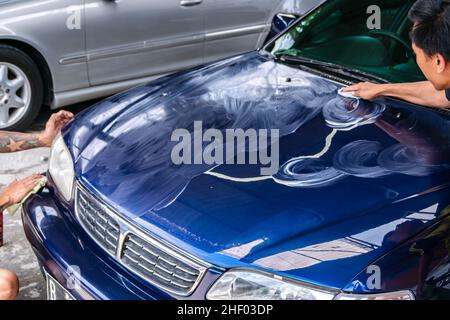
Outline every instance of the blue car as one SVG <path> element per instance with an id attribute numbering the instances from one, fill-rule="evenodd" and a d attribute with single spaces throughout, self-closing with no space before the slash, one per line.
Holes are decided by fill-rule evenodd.
<path id="1" fill-rule="evenodd" d="M 26 233 L 45 275 L 50 299 L 83 299 L 336 300 L 450 299 L 450 113 L 442 109 L 427 108 L 388 98 L 368 102 L 339 94 L 342 86 L 361 81 L 381 82 L 414 81 L 423 79 L 409 45 L 407 12 L 414 1 L 376 1 L 381 11 L 382 29 L 367 29 L 367 8 L 374 1 L 340 1 L 325 2 L 296 22 L 262 49 L 165 77 L 114 96 L 79 114 L 54 143 L 50 157 L 48 186 L 24 203 L 23 220 Z M 202 130 L 214 129 L 220 133 L 230 129 L 278 130 L 278 169 L 264 175 L 261 163 L 173 163 L 173 151 L 177 144 L 172 133 L 179 128 L 194 135 L 198 132 L 197 122 L 202 124 Z M 199 155 L 194 146 L 193 158 Z"/>

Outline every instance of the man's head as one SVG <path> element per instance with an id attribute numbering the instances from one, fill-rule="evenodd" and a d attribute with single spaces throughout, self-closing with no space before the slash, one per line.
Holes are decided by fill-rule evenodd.
<path id="1" fill-rule="evenodd" d="M 408 16 L 414 25 L 410 34 L 413 44 L 413 48 L 417 57 L 417 63 L 429 81 L 439 90 L 450 88 L 450 0 L 418 0 L 411 9 Z"/>

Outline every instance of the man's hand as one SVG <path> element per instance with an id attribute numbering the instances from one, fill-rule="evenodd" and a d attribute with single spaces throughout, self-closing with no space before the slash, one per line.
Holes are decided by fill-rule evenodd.
<path id="1" fill-rule="evenodd" d="M 44 131 L 39 135 L 39 139 L 41 143 L 45 146 L 50 147 L 53 141 L 60 130 L 73 119 L 74 115 L 70 112 L 63 110 L 53 114 L 50 118 L 47 123 Z"/>
<path id="2" fill-rule="evenodd" d="M 360 83 L 350 86 L 346 87 L 342 90 L 345 92 L 351 92 L 355 97 L 359 97 L 365 100 L 373 100 L 381 96 L 382 94 L 382 86 L 384 85 L 370 83 L 368 82 L 362 82 L 364 83 Z"/>
<path id="3" fill-rule="evenodd" d="M 33 175 L 18 181 L 17 180 L 13 182 L 4 189 L 0 196 L 2 198 L 7 200 L 3 205 L 4 207 L 8 207 L 14 204 L 20 203 L 25 197 L 29 192 L 31 192 L 38 183 L 42 177 L 41 175 L 37 174 L 33 174 Z"/>

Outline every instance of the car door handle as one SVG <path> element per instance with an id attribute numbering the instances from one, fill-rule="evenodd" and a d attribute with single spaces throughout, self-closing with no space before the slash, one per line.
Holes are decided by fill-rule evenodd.
<path id="1" fill-rule="evenodd" d="M 204 1 L 202 0 L 181 0 L 180 3 L 181 6 L 186 7 L 195 6 L 200 4 Z"/>

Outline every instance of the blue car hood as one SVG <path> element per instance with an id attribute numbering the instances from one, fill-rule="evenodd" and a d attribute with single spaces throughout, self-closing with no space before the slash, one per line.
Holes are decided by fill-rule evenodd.
<path id="1" fill-rule="evenodd" d="M 65 140 L 74 158 L 77 178 L 117 211 L 140 227 L 211 263 L 224 267 L 249 266 L 270 270 L 321 285 L 342 288 L 357 274 L 373 261 L 436 220 L 445 206 L 449 205 L 450 122 L 447 114 L 391 100 L 367 102 L 340 97 L 337 92 L 341 85 L 319 76 L 271 60 L 256 53 L 252 53 L 160 79 L 110 98 L 81 113 L 65 131 Z M 194 121 L 202 121 L 203 129 L 214 128 L 221 130 L 233 128 L 279 129 L 279 170 L 273 175 L 261 175 L 259 165 L 175 165 L 171 160 L 172 148 L 179 142 L 171 140 L 172 130 L 182 128 L 194 132 Z"/>

